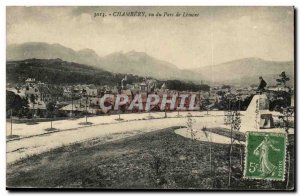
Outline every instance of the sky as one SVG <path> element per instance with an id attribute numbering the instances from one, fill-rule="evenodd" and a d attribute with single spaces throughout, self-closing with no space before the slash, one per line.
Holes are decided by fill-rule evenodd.
<path id="1" fill-rule="evenodd" d="M 276 61 L 292 61 L 294 57 L 294 17 L 293 7 L 7 7 L 6 16 L 7 44 L 30 42 L 37 42 L 58 43 L 64 46 L 77 50 L 88 48 L 93 50 L 100 56 L 105 56 L 115 52 L 127 52 L 131 51 L 144 52 L 158 59 L 172 63 L 182 69 L 191 69 L 209 65 L 213 65 L 237 59 L 253 57 Z M 158 12 L 164 15 L 164 12 L 173 13 L 183 13 L 198 14 L 197 17 L 151 17 L 147 14 Z M 108 13 L 121 12 L 130 12 L 144 11 L 148 17 L 134 17 L 109 16 Z M 107 17 L 94 17 L 96 13 L 107 13 Z"/>

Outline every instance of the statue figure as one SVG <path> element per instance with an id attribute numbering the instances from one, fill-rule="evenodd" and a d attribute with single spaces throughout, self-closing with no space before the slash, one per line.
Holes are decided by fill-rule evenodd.
<path id="1" fill-rule="evenodd" d="M 263 78 L 262 77 L 262 76 L 259 77 L 260 83 L 257 89 L 257 91 L 261 94 L 264 90 L 265 92 L 265 86 L 266 88 L 267 84 Z"/>

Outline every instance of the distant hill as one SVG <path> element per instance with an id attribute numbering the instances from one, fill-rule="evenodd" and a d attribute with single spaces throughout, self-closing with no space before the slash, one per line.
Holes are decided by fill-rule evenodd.
<path id="1" fill-rule="evenodd" d="M 15 61 L 6 61 L 6 82 L 13 84 L 20 83 L 24 83 L 27 78 L 34 78 L 39 81 L 51 84 L 63 85 L 80 84 L 85 84 L 106 85 L 115 87 L 121 85 L 121 81 L 125 76 L 125 74 L 113 73 L 95 67 L 77 63 L 64 61 L 60 59 L 25 59 L 27 60 Z M 159 87 L 164 83 L 166 83 L 167 87 L 172 90 L 188 90 L 197 91 L 202 90 L 206 91 L 209 90 L 209 86 L 204 84 L 203 85 L 195 84 L 191 82 L 187 82 L 176 80 L 156 80 L 157 84 L 157 87 Z M 127 76 L 127 83 L 130 84 L 139 83 L 144 81 L 144 77 L 139 76 L 130 74 L 126 74 Z"/>
<path id="2" fill-rule="evenodd" d="M 107 71 L 90 66 L 85 65 L 71 62 L 64 61 L 60 59 L 26 59 L 28 60 L 14 61 L 7 61 L 6 66 L 6 78 L 7 82 L 13 83 L 24 82 L 28 78 L 34 78 L 38 81 L 40 81 L 52 84 L 84 84 L 107 85 L 116 85 L 120 84 L 121 79 L 125 76 L 121 74 L 114 74 Z M 129 75 L 128 78 L 134 82 L 138 82 L 143 80 L 143 78 L 137 76 Z"/>
<path id="3" fill-rule="evenodd" d="M 12 61 L 36 58 L 39 59 L 54 59 L 59 58 L 66 61 L 90 65 L 112 72 L 117 73 L 128 74 L 126 73 L 142 76 L 146 76 L 161 79 L 177 79 L 197 82 L 201 81 L 201 77 L 199 73 L 195 73 L 189 70 L 181 70 L 174 65 L 170 63 L 156 59 L 142 52 L 131 51 L 126 53 L 118 52 L 102 57 L 98 56 L 92 49 L 86 49 L 78 51 L 65 47 L 59 44 L 51 44 L 35 42 L 27 42 L 29 43 L 7 45 L 7 60 Z"/>
<path id="4" fill-rule="evenodd" d="M 266 80 L 269 85 L 276 85 L 276 80 L 275 80 L 282 71 L 285 71 L 292 81 L 294 80 L 294 65 L 292 61 L 282 61 L 284 62 L 276 61 L 268 61 L 258 58 L 243 58 L 245 59 L 240 59 L 212 66 L 207 66 L 198 68 L 193 70 L 194 72 L 200 73 L 205 76 L 205 80 L 211 81 L 215 83 L 238 84 L 244 86 L 248 86 L 252 84 L 258 84 L 258 77 L 261 76 Z"/>
<path id="5" fill-rule="evenodd" d="M 37 58 L 38 59 L 56 59 L 58 58 L 66 61 L 79 63 L 91 65 L 95 65 L 99 63 L 101 59 L 94 51 L 89 49 L 85 49 L 78 51 L 65 47 L 59 44 L 51 44 L 40 42 L 28 42 L 21 44 L 12 44 L 7 46 L 6 51 L 6 55 L 7 61 L 14 61 Z"/>
<path id="6" fill-rule="evenodd" d="M 294 76 L 294 67 L 293 62 L 289 61 L 285 62 L 268 61 L 258 58 L 248 58 L 240 59 L 211 66 L 206 66 L 195 69 L 187 70 L 183 70 L 172 64 L 152 57 L 145 53 L 141 52 L 131 51 L 126 53 L 118 52 L 102 57 L 98 56 L 92 49 L 85 49 L 77 51 L 63 46 L 59 44 L 52 44 L 37 42 L 27 42 L 29 43 L 7 45 L 7 60 L 10 61 L 21 60 L 34 58 L 41 59 L 54 59 L 58 58 L 65 61 L 88 65 L 104 70 L 115 73 L 139 75 L 143 77 L 147 76 L 161 80 L 175 80 L 190 81 L 198 83 L 202 82 L 210 84 L 226 84 L 248 86 L 258 83 L 258 77 L 263 76 L 270 86 L 276 84 L 275 80 L 280 73 L 285 70 L 293 82 Z"/>

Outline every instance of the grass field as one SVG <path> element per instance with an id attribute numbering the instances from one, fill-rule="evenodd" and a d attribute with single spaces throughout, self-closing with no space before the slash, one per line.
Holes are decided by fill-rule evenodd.
<path id="1" fill-rule="evenodd" d="M 47 187 L 79 188 L 132 189 L 214 189 L 239 189 L 243 190 L 252 189 L 266 190 L 275 189 L 286 189 L 286 181 L 282 182 L 274 182 L 258 180 L 243 180 L 242 173 L 243 147 L 236 145 L 234 146 L 232 158 L 233 162 L 231 182 L 231 186 L 228 186 L 229 145 L 223 144 L 211 144 L 211 159 L 210 156 L 210 148 L 208 143 L 185 138 L 174 133 L 174 130 L 179 127 L 174 127 L 165 129 L 126 138 L 107 143 L 100 139 L 96 139 L 85 142 L 62 147 L 37 155 L 27 158 L 7 167 L 7 187 L 36 187 L 40 188 Z M 288 189 L 292 189 L 294 182 L 294 161 L 292 158 L 291 165 L 290 176 Z M 289 149 L 292 157 L 294 157 L 292 142 Z M 242 158 L 241 156 L 240 149 L 242 149 Z"/>

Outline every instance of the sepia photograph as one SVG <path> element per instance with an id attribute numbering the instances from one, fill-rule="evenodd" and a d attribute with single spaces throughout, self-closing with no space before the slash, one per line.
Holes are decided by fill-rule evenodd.
<path id="1" fill-rule="evenodd" d="M 291 6 L 6 6 L 6 114 L 6 190 L 36 190 L 40 189 L 61 190 L 113 190 L 258 191 L 295 191 L 296 184 L 295 103 L 296 88 L 295 57 L 295 8 Z"/>

